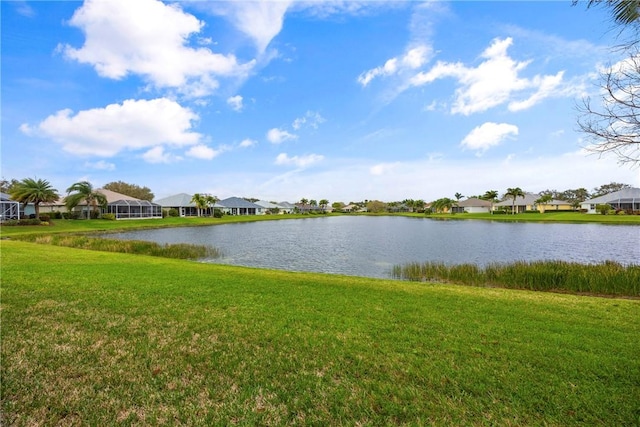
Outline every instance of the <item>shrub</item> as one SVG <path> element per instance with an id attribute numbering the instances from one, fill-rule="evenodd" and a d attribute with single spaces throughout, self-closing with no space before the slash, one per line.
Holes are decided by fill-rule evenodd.
<path id="1" fill-rule="evenodd" d="M 603 215 L 607 215 L 612 209 L 612 208 L 610 205 L 606 204 L 599 204 L 597 205 L 596 206 L 596 210 Z"/>
<path id="2" fill-rule="evenodd" d="M 224 214 L 222 210 L 216 208 L 215 210 L 214 208 L 214 212 L 213 214 L 214 218 L 222 218 Z"/>
<path id="3" fill-rule="evenodd" d="M 116 215 L 112 213 L 106 213 L 102 215 L 102 219 L 105 220 L 116 220 Z"/>
<path id="4" fill-rule="evenodd" d="M 50 213 L 50 218 L 53 219 L 62 219 L 62 213 L 58 211 L 55 211 Z"/>
<path id="5" fill-rule="evenodd" d="M 39 225 L 43 224 L 44 225 L 50 225 L 47 223 L 42 223 L 39 219 L 33 218 L 26 218 L 24 219 L 16 220 L 12 220 L 6 221 L 1 224 L 4 226 L 22 226 Z"/>
<path id="6" fill-rule="evenodd" d="M 179 210 L 175 208 L 172 208 L 166 211 L 168 216 L 171 217 L 178 217 L 179 215 Z"/>
<path id="7" fill-rule="evenodd" d="M 40 221 L 47 222 L 51 221 L 50 220 L 50 216 L 48 215 L 40 215 L 39 217 Z"/>

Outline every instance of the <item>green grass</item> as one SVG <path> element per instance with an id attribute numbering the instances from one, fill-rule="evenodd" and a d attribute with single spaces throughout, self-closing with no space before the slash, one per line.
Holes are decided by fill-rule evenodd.
<path id="1" fill-rule="evenodd" d="M 185 259 L 190 259 L 194 260 L 208 258 L 219 258 L 222 254 L 220 250 L 211 246 L 182 243 L 172 244 L 161 244 L 154 242 L 135 240 L 120 240 L 73 234 L 49 234 L 43 235 L 35 234 L 15 235 L 15 239 L 41 244 L 46 244 L 91 250 L 123 253 L 155 256 L 168 258 Z"/>
<path id="2" fill-rule="evenodd" d="M 640 424 L 640 301 L 578 296 L 262 270 L 133 255 L 100 252 L 2 240 L 1 381 L 2 425 L 440 425 L 540 425 L 557 426 L 610 425 L 628 426 Z"/>
<path id="3" fill-rule="evenodd" d="M 470 219 L 500 221 L 535 222 L 553 222 L 590 223 L 619 224 L 633 224 L 640 225 L 640 215 L 612 215 L 586 214 L 578 212 L 548 212 L 544 213 L 520 213 L 515 215 L 507 214 L 493 215 L 489 213 L 471 213 L 449 214 L 434 214 L 426 215 L 427 218 L 442 219 Z M 424 214 L 411 213 L 397 215 L 425 217 Z"/>
<path id="4" fill-rule="evenodd" d="M 415 281 L 440 281 L 475 286 L 496 286 L 514 289 L 525 289 L 539 291 L 586 293 L 599 295 L 640 297 L 640 265 L 624 266 L 616 262 L 610 261 L 594 264 L 584 264 L 560 261 L 522 261 L 511 263 L 493 263 L 483 267 L 472 264 L 448 265 L 436 262 L 428 262 L 422 263 L 414 262 L 393 266 L 392 276 L 399 279 Z"/>

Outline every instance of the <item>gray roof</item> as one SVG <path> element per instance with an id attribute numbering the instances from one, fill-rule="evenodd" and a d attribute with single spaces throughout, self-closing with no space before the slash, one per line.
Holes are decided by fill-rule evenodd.
<path id="1" fill-rule="evenodd" d="M 491 207 L 491 202 L 477 198 L 469 198 L 465 200 L 457 203 L 457 206 L 462 207 Z"/>
<path id="2" fill-rule="evenodd" d="M 219 201 L 218 203 L 221 207 L 228 208 L 249 208 L 262 209 L 262 206 L 261 206 L 238 197 L 230 197 Z"/>
<path id="3" fill-rule="evenodd" d="M 529 193 L 525 193 L 525 197 L 517 197 L 515 201 L 515 206 L 531 205 L 531 206 L 539 204 L 535 202 L 542 196 L 539 194 Z M 547 206 L 550 205 L 561 205 L 570 204 L 570 202 L 562 200 L 557 200 L 555 199 L 543 204 Z M 512 206 L 513 202 L 513 198 L 510 197 L 498 203 L 494 204 L 494 206 Z"/>
<path id="4" fill-rule="evenodd" d="M 0 200 L 5 201 L 14 201 L 12 200 L 10 195 L 6 193 L 0 192 Z"/>
<path id="5" fill-rule="evenodd" d="M 192 195 L 185 193 L 181 193 L 175 195 L 159 199 L 154 200 L 155 203 L 159 204 L 164 207 L 196 207 L 195 203 L 191 203 Z"/>
<path id="6" fill-rule="evenodd" d="M 640 200 L 640 188 L 627 188 L 598 197 L 592 199 L 586 200 L 581 203 L 590 204 L 618 203 L 631 202 L 635 200 Z"/>
<path id="7" fill-rule="evenodd" d="M 278 205 L 284 208 L 289 209 L 293 209 L 296 207 L 295 205 L 285 201 L 281 202 L 279 202 Z"/>
<path id="8" fill-rule="evenodd" d="M 283 208 L 283 206 L 267 201 L 261 200 L 256 202 L 255 203 L 255 204 L 267 209 L 282 208 Z"/>

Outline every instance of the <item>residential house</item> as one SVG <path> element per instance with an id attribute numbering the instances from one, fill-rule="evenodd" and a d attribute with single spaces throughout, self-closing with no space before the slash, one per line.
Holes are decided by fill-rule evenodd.
<path id="1" fill-rule="evenodd" d="M 640 188 L 628 188 L 607 194 L 606 195 L 584 201 L 581 205 L 582 210 L 583 210 L 590 214 L 597 213 L 596 209 L 597 205 L 606 204 L 610 205 L 613 209 L 629 211 L 640 211 Z"/>
<path id="2" fill-rule="evenodd" d="M 162 206 L 156 203 L 139 199 L 112 191 L 104 189 L 98 189 L 97 191 L 104 195 L 107 200 L 107 207 L 102 209 L 102 213 L 114 214 L 116 219 L 145 219 L 162 218 Z"/>
<path id="3" fill-rule="evenodd" d="M 515 209 L 516 213 L 520 213 L 528 211 L 532 211 L 536 210 L 540 212 L 559 211 L 572 211 L 573 208 L 570 202 L 562 200 L 552 200 L 546 203 L 537 203 L 537 201 L 541 196 L 540 194 L 530 193 L 525 193 L 525 197 L 516 197 L 515 204 Z M 497 210 L 507 208 L 508 211 L 511 211 L 512 205 L 514 203 L 513 198 L 509 197 L 502 201 L 494 204 L 494 210 Z"/>
<path id="4" fill-rule="evenodd" d="M 231 197 L 226 199 L 218 201 L 218 203 L 225 214 L 232 215 L 263 215 L 266 209 L 259 205 L 238 197 Z"/>
<path id="5" fill-rule="evenodd" d="M 477 198 L 470 198 L 456 203 L 452 208 L 452 213 L 490 213 L 491 207 L 491 202 Z"/>
<path id="6" fill-rule="evenodd" d="M 265 214 L 282 214 L 287 213 L 287 209 L 282 206 L 279 204 L 267 201 L 261 200 L 254 202 L 255 204 L 260 206 L 262 207 Z"/>
<path id="7" fill-rule="evenodd" d="M 178 211 L 180 217 L 184 217 L 199 216 L 198 208 L 192 200 L 193 196 L 186 193 L 180 193 L 178 194 L 159 199 L 154 200 L 154 202 L 162 206 L 164 210 L 174 209 Z M 222 209 L 223 207 L 217 203 L 212 206 L 201 210 L 200 215 L 207 216 L 212 216 L 215 209 Z"/>

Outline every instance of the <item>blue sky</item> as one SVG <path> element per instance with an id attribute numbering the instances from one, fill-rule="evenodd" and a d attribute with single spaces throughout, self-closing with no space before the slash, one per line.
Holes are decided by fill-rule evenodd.
<path id="1" fill-rule="evenodd" d="M 576 131 L 576 102 L 586 96 L 598 97 L 598 68 L 618 60 L 610 51 L 616 37 L 605 9 L 571 6 L 571 1 L 457 1 L 453 2 L 343 1 L 233 1 L 162 2 L 154 0 L 2 2 L 2 178 L 46 178 L 61 192 L 76 181 L 88 180 L 97 187 L 118 180 L 149 187 L 159 198 L 186 191 L 294 202 L 304 198 L 338 201 L 423 199 L 429 201 L 459 192 L 468 196 L 517 186 L 532 192 L 550 189 L 592 188 L 613 181 L 640 186 L 640 171 L 617 163 L 616 158 L 586 155 L 583 135 Z"/>

